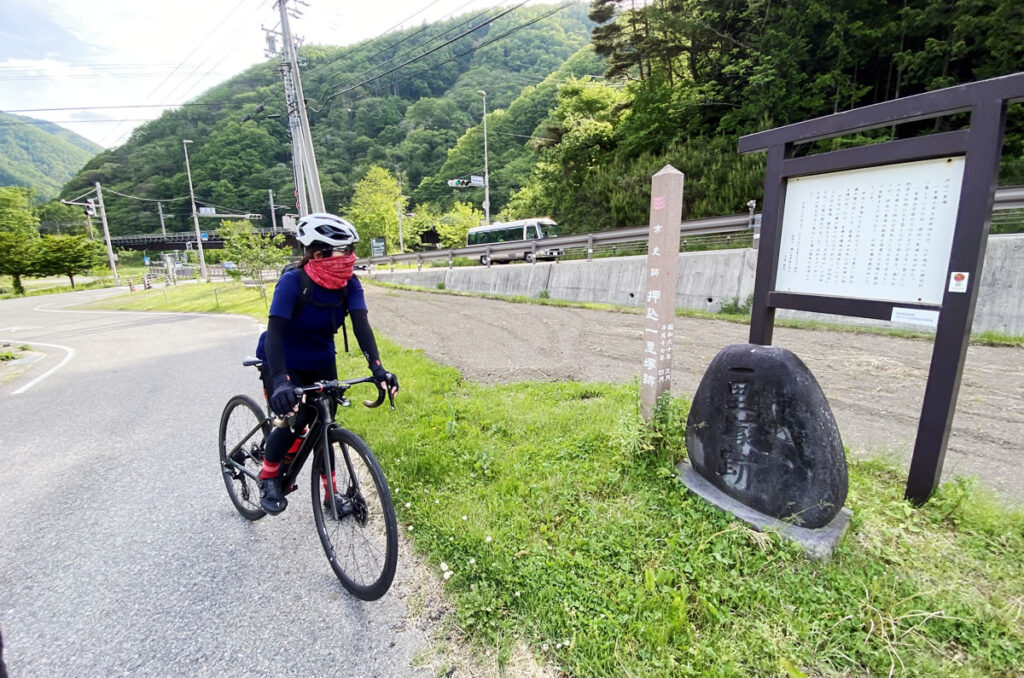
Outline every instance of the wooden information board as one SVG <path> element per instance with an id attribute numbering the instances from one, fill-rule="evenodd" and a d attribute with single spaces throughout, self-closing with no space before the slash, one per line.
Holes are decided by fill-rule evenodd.
<path id="1" fill-rule="evenodd" d="M 963 180 L 964 157 L 958 156 L 791 178 L 787 180 L 775 290 L 779 291 L 909 303 L 941 305 Z"/>

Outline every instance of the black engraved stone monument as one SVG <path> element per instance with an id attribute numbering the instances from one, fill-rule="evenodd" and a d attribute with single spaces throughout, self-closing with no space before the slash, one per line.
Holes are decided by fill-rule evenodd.
<path id="1" fill-rule="evenodd" d="M 736 344 L 725 347 L 711 362 L 694 397 L 687 422 L 686 441 L 691 465 L 700 475 L 725 494 L 757 512 L 806 528 L 819 528 L 828 524 L 842 509 L 848 490 L 847 468 L 840 435 L 827 400 L 810 371 L 796 355 L 783 348 L 752 344 Z"/>

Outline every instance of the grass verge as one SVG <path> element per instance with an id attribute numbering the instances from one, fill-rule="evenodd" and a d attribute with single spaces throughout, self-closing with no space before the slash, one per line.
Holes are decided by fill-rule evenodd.
<path id="1" fill-rule="evenodd" d="M 1024 511 L 1007 511 L 964 479 L 945 484 L 921 510 L 902 500 L 903 473 L 879 461 L 850 461 L 851 528 L 830 563 L 809 562 L 792 544 L 748 529 L 697 499 L 679 484 L 672 464 L 684 453 L 682 434 L 688 403 L 675 399 L 661 409 L 656 424 L 648 428 L 638 416 L 636 385 L 539 383 L 487 386 L 462 381 L 457 372 L 381 339 L 382 357 L 403 380 L 398 409 L 390 413 L 354 407 L 341 413 L 344 424 L 363 435 L 379 457 L 390 482 L 402 528 L 453 599 L 459 623 L 479 645 L 508 658 L 517 644 L 526 643 L 544 662 L 574 676 L 820 676 L 887 675 L 1021 676 L 1024 668 Z M 104 307 L 144 308 L 146 295 L 174 310 L 214 310 L 193 295 L 206 286 L 186 286 L 170 291 L 165 302 L 160 291 L 105 301 Z M 220 295 L 221 308 L 261 316 L 266 312 L 257 291 L 236 286 Z M 361 374 L 366 368 L 361 356 L 339 356 L 340 374 Z"/>

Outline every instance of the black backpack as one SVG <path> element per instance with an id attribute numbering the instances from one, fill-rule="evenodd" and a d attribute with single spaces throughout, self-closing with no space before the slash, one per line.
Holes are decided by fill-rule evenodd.
<path id="1" fill-rule="evenodd" d="M 293 316 L 299 313 L 303 306 L 310 304 L 319 308 L 332 308 L 332 313 L 342 306 L 347 306 L 347 287 L 336 290 L 337 296 L 335 302 L 320 302 L 312 299 L 312 295 L 315 284 L 306 271 L 295 263 L 290 263 L 282 269 L 281 274 L 294 270 L 298 272 L 301 282 L 301 290 L 299 298 L 293 311 Z M 345 352 L 349 353 L 346 325 L 343 318 L 341 325 Z"/>

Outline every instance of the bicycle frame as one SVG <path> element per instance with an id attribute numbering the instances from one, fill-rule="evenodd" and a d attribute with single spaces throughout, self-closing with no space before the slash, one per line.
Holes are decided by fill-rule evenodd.
<path id="1" fill-rule="evenodd" d="M 387 481 L 373 453 L 360 437 L 335 422 L 335 407 L 350 407 L 349 389 L 359 383 L 373 383 L 379 392 L 376 401 L 362 400 L 367 408 L 379 407 L 388 396 L 394 410 L 394 393 L 371 376 L 359 379 L 321 381 L 292 389 L 296 399 L 298 416 L 286 422 L 272 413 L 268 415 L 249 395 L 236 395 L 229 400 L 223 411 L 219 431 L 219 455 L 223 478 L 231 501 L 245 519 L 254 521 L 277 512 L 265 510 L 256 493 L 266 454 L 266 441 L 274 425 L 289 425 L 291 429 L 275 434 L 275 447 L 294 439 L 287 456 L 288 461 L 274 482 L 283 484 L 284 495 L 298 489 L 297 478 L 312 455 L 314 461 L 309 478 L 317 533 L 332 570 L 346 589 L 363 600 L 377 600 L 387 592 L 393 580 L 398 557 L 398 529 Z M 259 366 L 261 361 L 248 359 L 242 364 Z"/>
<path id="2" fill-rule="evenodd" d="M 296 480 L 307 459 L 317 444 L 322 443 L 323 463 L 323 474 L 331 479 L 330 492 L 325 492 L 329 498 L 332 516 L 336 521 L 339 517 L 334 480 L 334 469 L 331 461 L 329 431 L 332 426 L 337 426 L 331 415 L 330 406 L 335 400 L 342 408 L 351 405 L 345 393 L 350 386 L 370 381 L 365 379 L 337 382 L 318 382 L 310 386 L 295 388 L 296 396 L 302 399 L 302 406 L 312 408 L 315 413 L 312 421 L 307 424 L 307 435 L 302 441 L 282 479 L 282 484 L 287 495 L 297 488 Z M 242 473 L 259 483 L 258 474 L 230 460 L 233 454 L 267 426 L 274 426 L 274 417 L 267 415 L 228 453 L 229 462 L 237 473 Z M 351 483 L 348 491 L 358 493 L 359 488 L 357 477 L 348 454 L 343 454 Z M 379 396 L 376 402 L 364 401 L 366 407 L 378 407 L 384 399 L 385 392 L 378 387 Z M 342 516 L 352 512 L 342 506 Z M 306 402 L 309 395 L 313 395 L 312 402 Z M 393 408 L 393 395 L 388 393 Z"/>

